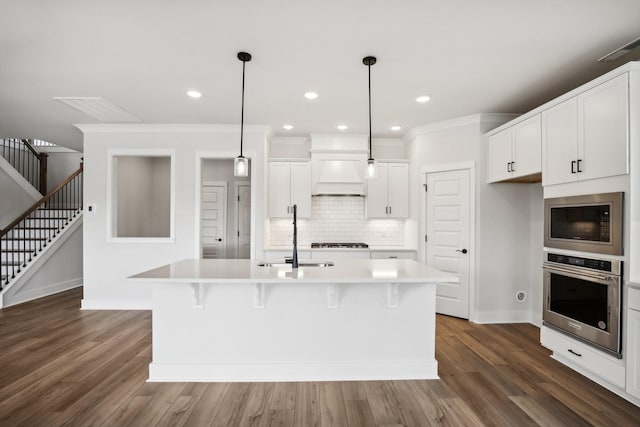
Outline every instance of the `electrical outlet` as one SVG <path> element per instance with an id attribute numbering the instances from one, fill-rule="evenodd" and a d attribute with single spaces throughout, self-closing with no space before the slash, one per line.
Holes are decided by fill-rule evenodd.
<path id="1" fill-rule="evenodd" d="M 96 205 L 94 204 L 88 204 L 87 207 L 87 212 L 91 213 L 95 213 L 96 209 Z"/>

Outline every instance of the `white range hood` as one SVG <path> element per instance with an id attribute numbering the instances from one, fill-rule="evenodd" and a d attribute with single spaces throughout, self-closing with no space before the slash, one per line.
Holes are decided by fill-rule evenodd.
<path id="1" fill-rule="evenodd" d="M 311 134 L 311 143 L 312 183 L 312 195 L 345 195 L 364 196 L 366 192 L 365 172 L 367 155 L 367 136 L 317 135 Z"/>

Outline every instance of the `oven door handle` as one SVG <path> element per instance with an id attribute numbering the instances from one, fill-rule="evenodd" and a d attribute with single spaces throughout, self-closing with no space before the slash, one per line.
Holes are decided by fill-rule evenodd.
<path id="1" fill-rule="evenodd" d="M 593 278 L 604 281 L 612 281 L 619 277 L 615 275 L 608 275 L 600 274 L 585 270 L 576 268 L 560 266 L 553 264 L 545 262 L 542 267 L 545 269 L 551 270 L 562 273 L 568 273 L 576 275 L 589 276 L 587 277 Z"/>

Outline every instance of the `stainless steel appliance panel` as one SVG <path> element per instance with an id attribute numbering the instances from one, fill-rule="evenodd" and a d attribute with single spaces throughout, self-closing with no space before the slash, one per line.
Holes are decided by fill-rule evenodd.
<path id="1" fill-rule="evenodd" d="M 622 265 L 620 261 L 593 260 L 584 258 L 548 254 L 549 259 L 560 257 L 560 262 L 548 261 L 544 263 L 544 294 L 543 321 L 545 325 L 561 331 L 600 348 L 621 358 L 620 324 L 621 282 Z M 579 265 L 587 264 L 602 269 L 586 268 Z"/>
<path id="2" fill-rule="evenodd" d="M 588 195 L 545 199 L 544 222 L 544 246 L 550 248 L 563 249 L 612 255 L 623 255 L 623 192 Z"/>

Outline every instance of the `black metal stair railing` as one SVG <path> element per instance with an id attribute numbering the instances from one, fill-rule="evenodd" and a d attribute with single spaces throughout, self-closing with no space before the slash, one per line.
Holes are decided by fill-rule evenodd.
<path id="1" fill-rule="evenodd" d="M 48 154 L 38 152 L 31 142 L 26 139 L 0 139 L 0 153 L 25 179 L 43 195 L 47 194 L 47 162 Z"/>
<path id="2" fill-rule="evenodd" d="M 0 230 L 0 289 L 7 284 L 41 252 L 83 209 L 83 183 L 82 179 L 83 169 L 82 162 L 80 168 L 21 215 L 4 229 Z"/>

